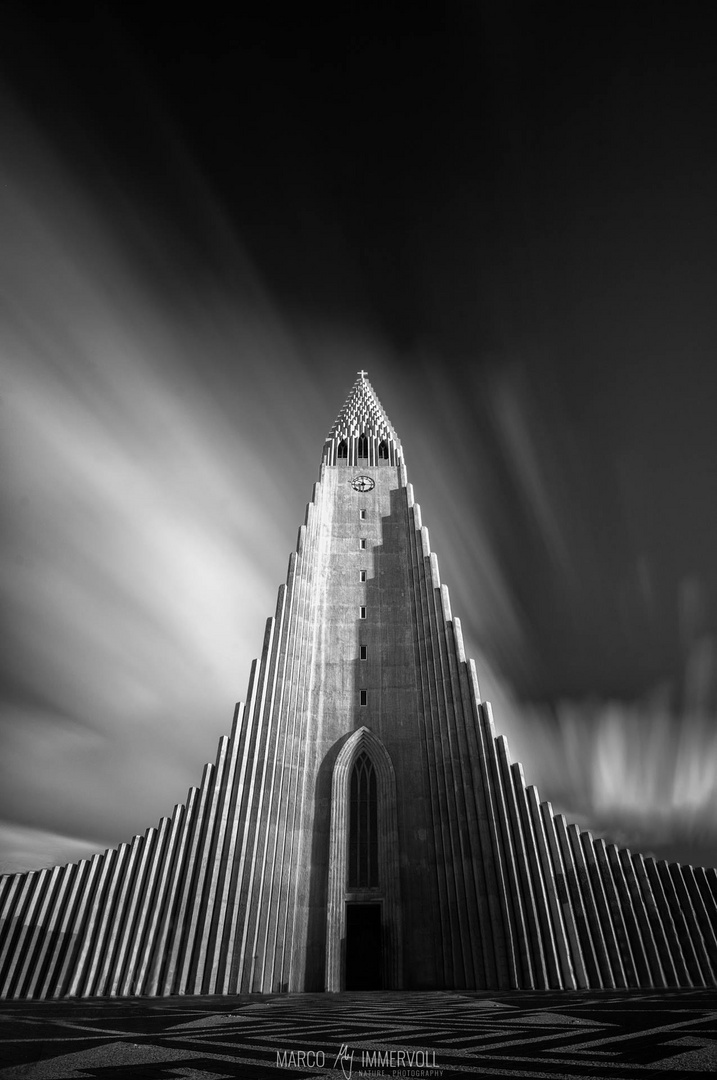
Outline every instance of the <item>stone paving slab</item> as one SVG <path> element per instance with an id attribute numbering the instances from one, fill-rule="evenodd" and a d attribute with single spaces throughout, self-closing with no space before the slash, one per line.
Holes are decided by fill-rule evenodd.
<path id="1" fill-rule="evenodd" d="M 70 1000 L 0 1003 L 0 1080 L 232 1080 L 303 1080 L 310 1077 L 330 1077 L 336 1080 L 424 1080 L 435 1077 L 509 1077 L 631 1080 L 636 1077 L 681 1080 L 717 1075 L 717 990 L 649 991 L 466 993 L 362 993 Z"/>

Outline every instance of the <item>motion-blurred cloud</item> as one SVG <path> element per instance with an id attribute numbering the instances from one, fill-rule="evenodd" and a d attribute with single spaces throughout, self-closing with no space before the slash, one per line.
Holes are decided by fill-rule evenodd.
<path id="1" fill-rule="evenodd" d="M 663 510 L 652 497 L 654 462 L 642 460 L 642 436 L 651 422 L 638 379 L 624 374 L 618 412 L 632 422 L 604 437 L 604 416 L 587 394 L 580 423 L 557 364 L 503 341 L 492 355 L 457 359 L 439 349 L 393 351 L 370 320 L 347 323 L 278 302 L 255 269 L 225 208 L 170 130 L 159 133 L 171 146 L 173 197 L 192 216 L 186 234 L 79 135 L 72 146 L 72 168 L 47 134 L 6 103 L 0 187 L 0 269 L 2 385 L 2 593 L 5 624 L 1 679 L 0 868 L 12 870 L 71 860 L 153 825 L 197 782 L 244 689 L 316 475 L 320 445 L 359 367 L 365 367 L 403 441 L 411 478 L 486 697 L 529 781 L 570 817 L 629 846 L 706 862 L 717 838 L 714 650 L 710 635 L 709 582 L 664 558 Z"/>
<path id="2" fill-rule="evenodd" d="M 0 284 L 5 314 L 0 342 L 3 362 L 3 592 L 6 627 L 2 679 L 4 700 L 0 814 L 26 829 L 27 863 L 48 846 L 43 832 L 55 822 L 59 831 L 103 841 L 149 825 L 184 795 L 188 778 L 198 781 L 203 759 L 213 756 L 216 739 L 230 724 L 233 702 L 241 696 L 285 567 L 288 548 L 310 490 L 296 416 L 305 417 L 307 430 L 322 431 L 330 417 L 281 321 L 261 295 L 260 282 L 248 281 L 251 296 L 208 291 L 180 304 L 191 283 L 177 270 L 147 287 L 148 266 L 138 269 L 113 232 L 122 216 L 110 199 L 100 213 L 77 176 L 73 178 L 15 111 L 15 153 L 2 178 Z M 237 242 L 236 263 L 246 278 L 246 258 Z M 39 828 L 37 853 L 28 839 L 31 825 Z M 57 859 L 70 858 L 69 850 L 59 840 Z"/>

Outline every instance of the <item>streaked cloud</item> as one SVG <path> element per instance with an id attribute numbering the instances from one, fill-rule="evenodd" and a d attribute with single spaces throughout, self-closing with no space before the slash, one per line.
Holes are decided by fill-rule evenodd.
<path id="1" fill-rule="evenodd" d="M 0 839 L 6 870 L 73 859 L 153 826 L 198 781 L 244 690 L 317 473 L 320 445 L 358 369 L 365 366 L 402 438 L 415 491 L 486 697 L 531 782 L 569 816 L 630 846 L 692 850 L 713 841 L 715 816 L 714 655 L 707 587 L 698 574 L 683 575 L 677 593 L 653 542 L 661 521 L 638 511 L 645 473 L 639 451 L 594 446 L 551 386 L 530 373 L 544 361 L 499 342 L 494 357 L 456 361 L 440 353 L 397 356 L 374 327 L 343 324 L 279 304 L 256 271 L 227 213 L 180 144 L 172 144 L 173 180 L 193 217 L 188 233 L 214 238 L 204 254 L 86 147 L 71 169 L 27 118 L 9 109 L 0 179 L 0 272 L 2 388 L 2 563 L 0 587 L 5 615 L 0 756 Z"/>
<path id="2" fill-rule="evenodd" d="M 78 837 L 66 836 L 60 833 L 23 826 L 0 823 L 0 874 L 30 870 L 73 862 L 92 857 L 99 849 L 111 845 L 103 845 L 95 838 L 89 840 Z"/>

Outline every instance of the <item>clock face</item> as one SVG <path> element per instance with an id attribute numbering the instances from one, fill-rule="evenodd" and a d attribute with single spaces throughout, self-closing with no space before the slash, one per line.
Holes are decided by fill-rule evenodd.
<path id="1" fill-rule="evenodd" d="M 354 490 L 361 492 L 366 492 L 372 490 L 375 485 L 373 479 L 364 475 L 360 475 L 352 480 L 351 483 Z"/>

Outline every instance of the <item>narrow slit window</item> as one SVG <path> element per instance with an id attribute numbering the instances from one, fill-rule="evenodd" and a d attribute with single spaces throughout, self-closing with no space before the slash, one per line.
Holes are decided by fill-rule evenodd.
<path id="1" fill-rule="evenodd" d="M 360 689 L 360 706 L 367 706 L 367 689 Z"/>
<path id="2" fill-rule="evenodd" d="M 367 658 L 367 646 L 365 645 L 361 645 L 360 648 L 360 659 L 362 660 L 366 660 Z"/>
<path id="3" fill-rule="evenodd" d="M 366 579 L 366 570 L 361 569 L 359 573 L 360 573 L 360 581 L 365 583 Z"/>
<path id="4" fill-rule="evenodd" d="M 359 513 L 360 519 L 365 520 L 366 518 L 366 509 L 360 509 Z"/>
<path id="5" fill-rule="evenodd" d="M 359 541 L 360 549 L 365 551 L 366 547 L 366 539 L 362 537 Z"/>
<path id="6" fill-rule="evenodd" d="M 361 605 L 359 610 L 360 612 L 360 619 L 365 619 L 366 617 L 366 607 Z"/>

